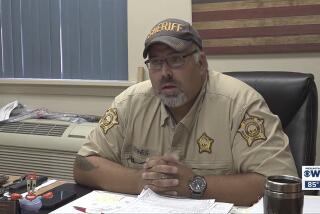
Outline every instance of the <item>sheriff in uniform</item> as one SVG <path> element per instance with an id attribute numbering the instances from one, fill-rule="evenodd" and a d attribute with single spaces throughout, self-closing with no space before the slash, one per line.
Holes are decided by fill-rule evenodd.
<path id="1" fill-rule="evenodd" d="M 288 138 L 282 129 L 280 119 L 270 111 L 263 97 L 252 88 L 244 83 L 236 79 L 218 72 L 208 71 L 206 59 L 202 57 L 204 63 L 200 64 L 204 67 L 202 77 L 190 79 L 189 86 L 198 82 L 201 84 L 186 112 L 182 117 L 175 117 L 174 107 L 183 97 L 173 101 L 162 97 L 159 91 L 167 91 L 168 98 L 172 93 L 171 88 L 178 87 L 184 88 L 178 82 L 163 71 L 163 66 L 175 68 L 184 63 L 202 50 L 202 42 L 198 34 L 189 23 L 176 19 L 167 19 L 156 25 L 147 37 L 145 44 L 144 57 L 150 57 L 146 62 L 148 66 L 151 80 L 145 81 L 132 86 L 116 97 L 111 107 L 107 109 L 97 128 L 90 134 L 88 143 L 84 144 L 78 154 L 83 157 L 96 156 L 107 159 L 127 168 L 142 169 L 146 162 L 153 157 L 160 157 L 166 154 L 174 153 L 178 158 L 179 162 L 190 168 L 198 180 L 190 180 L 188 184 L 192 197 L 197 197 L 197 190 L 192 190 L 192 182 L 200 182 L 203 188 L 198 194 L 201 198 L 210 184 L 206 176 L 237 175 L 244 173 L 255 173 L 265 176 L 282 174 L 298 176 L 289 146 Z M 158 45 L 160 48 L 173 50 L 179 53 L 183 51 L 183 55 L 170 55 L 163 59 L 151 56 L 150 55 L 151 48 Z M 172 38 L 182 40 L 181 44 L 173 43 Z M 182 71 L 171 71 L 177 73 Z"/>

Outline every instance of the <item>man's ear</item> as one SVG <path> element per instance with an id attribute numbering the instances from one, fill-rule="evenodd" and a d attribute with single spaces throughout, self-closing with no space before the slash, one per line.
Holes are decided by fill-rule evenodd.
<path id="1" fill-rule="evenodd" d="M 202 72 L 205 71 L 205 73 L 208 69 L 208 65 L 207 58 L 204 52 L 202 51 L 201 50 L 200 55 L 199 65 Z"/>

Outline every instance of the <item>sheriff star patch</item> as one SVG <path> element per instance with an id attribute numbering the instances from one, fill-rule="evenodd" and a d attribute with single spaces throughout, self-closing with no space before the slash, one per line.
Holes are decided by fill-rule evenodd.
<path id="1" fill-rule="evenodd" d="M 245 116 L 240 125 L 240 127 L 238 131 L 247 143 L 248 146 L 250 147 L 255 141 L 262 140 L 266 140 L 264 125 L 264 119 L 254 116 L 248 115 L 250 114 L 245 114 Z"/>
<path id="2" fill-rule="evenodd" d="M 119 124 L 118 119 L 117 111 L 116 108 L 109 108 L 99 122 L 100 127 L 103 131 L 106 134 L 108 130 L 112 128 L 114 125 Z"/>
<path id="3" fill-rule="evenodd" d="M 198 146 L 199 150 L 199 153 L 205 152 L 210 153 L 212 152 L 212 145 L 214 141 L 213 139 L 209 137 L 206 133 L 203 133 L 199 139 L 197 141 Z"/>

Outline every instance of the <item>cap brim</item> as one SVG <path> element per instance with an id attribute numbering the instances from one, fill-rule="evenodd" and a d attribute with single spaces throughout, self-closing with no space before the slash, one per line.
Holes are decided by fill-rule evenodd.
<path id="1" fill-rule="evenodd" d="M 188 48 L 193 42 L 191 41 L 184 40 L 170 36 L 161 36 L 157 37 L 148 42 L 148 43 L 145 47 L 144 51 L 143 52 L 143 57 L 146 58 L 149 50 L 150 46 L 156 43 L 162 43 L 167 45 L 171 48 L 179 52 L 180 52 Z"/>

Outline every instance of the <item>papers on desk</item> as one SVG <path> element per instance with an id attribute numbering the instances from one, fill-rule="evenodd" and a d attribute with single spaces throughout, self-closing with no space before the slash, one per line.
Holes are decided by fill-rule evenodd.
<path id="1" fill-rule="evenodd" d="M 199 200 L 179 198 L 174 198 L 161 196 L 148 189 L 141 192 L 141 194 L 137 197 L 121 194 L 95 190 L 84 196 L 50 213 L 52 214 L 73 213 L 83 213 L 73 208 L 76 206 L 86 208 L 86 213 L 222 213 L 228 213 L 234 205 L 227 203 L 223 203 L 217 202 L 213 199 L 203 200 Z"/>
<path id="2" fill-rule="evenodd" d="M 199 200 L 180 198 L 173 198 L 161 196 L 155 193 L 149 189 L 142 192 L 138 197 L 135 202 L 131 204 L 125 208 L 119 210 L 119 213 L 227 213 L 232 209 L 232 204 L 224 203 L 215 203 L 214 199 L 203 200 Z"/>
<path id="3" fill-rule="evenodd" d="M 4 121 L 9 119 L 10 115 L 14 108 L 15 109 L 19 104 L 17 100 L 15 101 L 14 101 L 10 103 L 9 103 L 1 108 L 0 109 L 0 121 Z"/>
<path id="4" fill-rule="evenodd" d="M 304 197 L 304 202 L 303 213 L 307 214 L 316 213 L 320 213 L 320 196 L 316 196 L 306 195 Z"/>
<path id="5" fill-rule="evenodd" d="M 50 213 L 50 214 L 81 213 L 83 214 L 83 212 L 77 210 L 73 207 L 81 207 L 86 208 L 86 212 L 89 213 L 110 213 L 121 208 L 134 201 L 137 198 L 134 196 L 103 191 L 102 191 L 95 190 L 65 205 Z"/>

